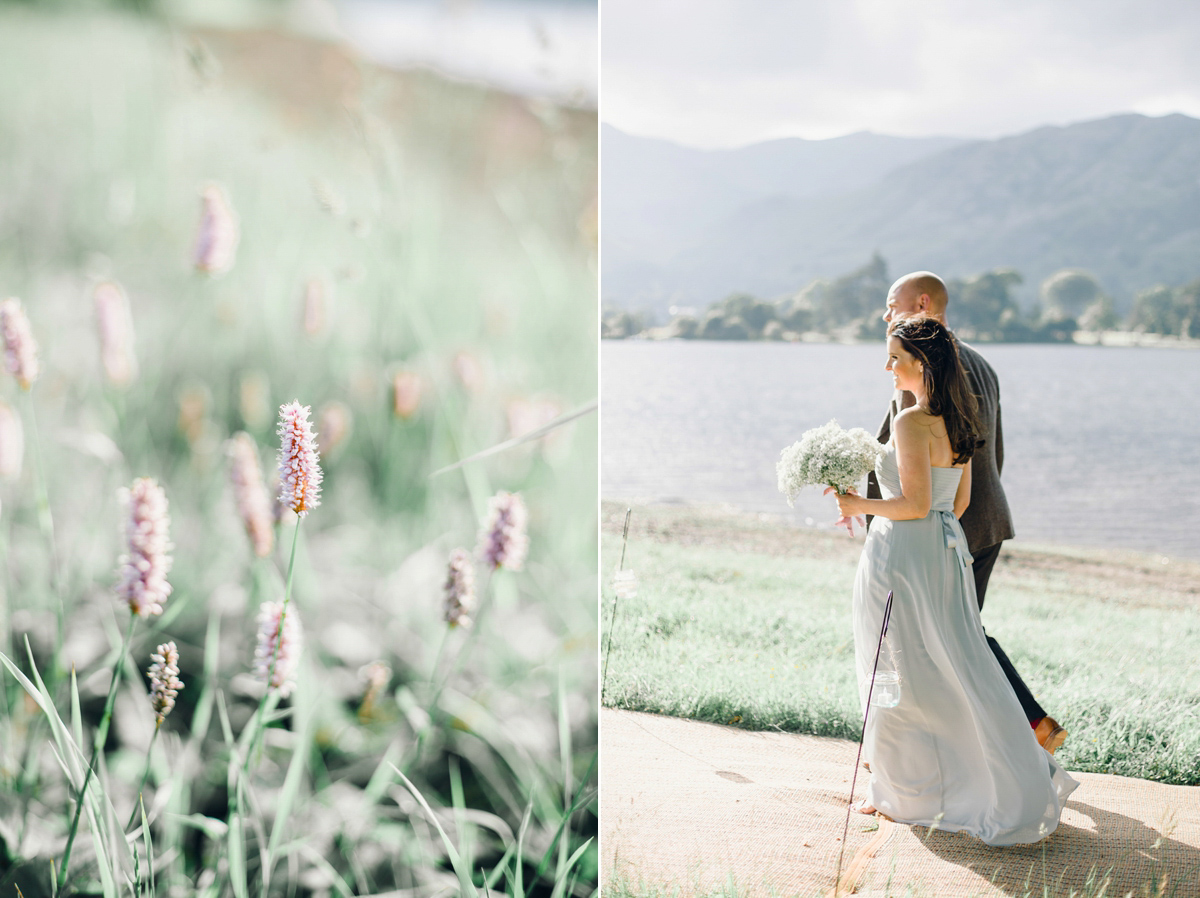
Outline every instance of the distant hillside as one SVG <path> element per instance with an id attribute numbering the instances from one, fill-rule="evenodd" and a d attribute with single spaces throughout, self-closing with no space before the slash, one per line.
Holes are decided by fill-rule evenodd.
<path id="1" fill-rule="evenodd" d="M 885 257 L 893 274 L 926 267 L 953 278 L 1005 266 L 1018 269 L 1026 278 L 1025 299 L 1031 298 L 1041 280 L 1061 267 L 1078 267 L 1092 271 L 1123 308 L 1137 290 L 1157 283 L 1178 284 L 1200 276 L 1200 121 L 1179 115 L 1158 118 L 1124 115 L 1065 127 L 1047 127 L 1004 139 L 958 144 L 869 177 L 865 165 L 857 185 L 815 193 L 811 178 L 761 165 L 762 178 L 779 177 L 776 191 L 730 209 L 725 193 L 713 192 L 720 215 L 704 219 L 696 213 L 673 224 L 664 204 L 655 208 L 656 227 L 687 234 L 682 245 L 651 260 L 623 250 L 626 234 L 636 230 L 622 223 L 630 200 L 618 176 L 625 164 L 610 173 L 607 155 L 603 161 L 604 217 L 603 296 L 606 302 L 629 307 L 662 307 L 671 302 L 701 306 L 737 290 L 767 297 L 793 291 L 816 277 L 834 277 L 859 266 L 876 250 Z M 702 206 L 708 193 L 696 191 L 691 203 Z M 618 209 L 610 217 L 609 196 Z"/>
<path id="2" fill-rule="evenodd" d="M 601 125 L 603 242 L 605 295 L 643 294 L 659 277 L 675 280 L 669 260 L 700 242 L 738 212 L 770 198 L 802 199 L 825 194 L 850 192 L 876 183 L 882 176 L 913 161 L 966 142 L 955 138 L 909 139 L 862 133 L 825 141 L 780 139 L 731 150 L 697 150 L 666 141 L 630 136 L 609 125 Z"/>

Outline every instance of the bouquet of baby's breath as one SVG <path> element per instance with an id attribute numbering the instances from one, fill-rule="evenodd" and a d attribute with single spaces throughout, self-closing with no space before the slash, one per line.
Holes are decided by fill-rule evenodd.
<path id="1" fill-rule="evenodd" d="M 843 430 L 834 419 L 825 425 L 806 431 L 799 441 L 782 450 L 777 469 L 779 490 L 787 497 L 790 507 L 801 488 L 812 485 L 826 485 L 832 487 L 839 493 L 845 493 L 860 482 L 862 477 L 874 468 L 883 452 L 883 446 L 862 428 Z"/>

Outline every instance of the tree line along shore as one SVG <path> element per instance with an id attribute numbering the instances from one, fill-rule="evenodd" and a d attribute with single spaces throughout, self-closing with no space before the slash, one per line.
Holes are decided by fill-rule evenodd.
<path id="1" fill-rule="evenodd" d="M 1037 303 L 1023 310 L 1014 295 L 1023 275 L 1011 268 L 999 268 L 968 277 L 948 280 L 951 320 L 957 334 L 971 342 L 1070 343 L 1200 346 L 1200 278 L 1179 286 L 1156 285 L 1138 292 L 1124 315 L 1096 277 L 1080 269 L 1062 269 L 1041 282 Z M 602 337 L 608 339 L 640 338 L 671 339 L 858 342 L 883 339 L 887 327 L 880 315 L 892 279 L 885 259 L 877 253 L 865 266 L 837 278 L 815 280 L 793 294 L 766 300 L 747 293 L 734 293 L 701 309 L 671 305 L 671 320 L 660 324 L 653 314 L 606 306 L 602 315 Z"/>

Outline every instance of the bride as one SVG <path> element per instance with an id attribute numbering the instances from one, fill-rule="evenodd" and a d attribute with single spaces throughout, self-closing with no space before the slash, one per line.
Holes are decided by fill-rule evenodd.
<path id="1" fill-rule="evenodd" d="M 894 707 L 871 706 L 862 750 L 872 773 L 861 812 L 880 812 L 896 821 L 971 833 L 993 846 L 1036 842 L 1055 830 L 1065 799 L 1078 785 L 1038 743 L 1012 689 L 987 644 L 980 620 L 966 539 L 958 520 L 970 501 L 971 456 L 979 443 L 976 403 L 960 361 L 954 336 L 935 318 L 907 318 L 892 324 L 887 341 L 888 364 L 896 389 L 912 391 L 917 403 L 896 416 L 892 439 L 876 469 L 884 499 L 866 499 L 853 493 L 837 496 L 842 515 L 874 515 L 856 574 L 853 601 L 856 665 L 864 710 L 868 701 L 886 598 L 893 591 L 893 605 L 880 661 L 899 672 L 901 698 Z"/>

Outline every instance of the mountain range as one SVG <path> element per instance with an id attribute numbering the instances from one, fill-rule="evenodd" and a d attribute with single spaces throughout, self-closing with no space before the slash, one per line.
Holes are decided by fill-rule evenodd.
<path id="1" fill-rule="evenodd" d="M 1120 310 L 1128 307 L 1136 291 L 1158 284 L 1177 285 L 1200 277 L 1200 120 L 1177 114 L 1155 118 L 1128 114 L 1061 127 L 1048 126 L 1001 139 L 905 138 L 864 133 L 823 141 L 783 139 L 732 150 L 699 150 L 602 127 L 602 299 L 605 305 L 663 312 L 671 305 L 703 306 L 737 291 L 769 299 L 793 293 L 816 278 L 834 278 L 862 265 L 877 251 L 885 258 L 892 274 L 928 268 L 948 277 L 963 277 L 998 268 L 1016 268 L 1025 279 L 1018 298 L 1031 303 L 1042 280 L 1062 268 L 1081 268 L 1097 276 Z"/>

